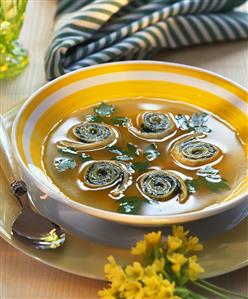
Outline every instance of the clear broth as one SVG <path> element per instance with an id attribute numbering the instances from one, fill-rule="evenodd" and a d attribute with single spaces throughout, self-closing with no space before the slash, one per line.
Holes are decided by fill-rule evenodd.
<path id="1" fill-rule="evenodd" d="M 234 190 L 240 183 L 245 176 L 246 168 L 246 161 L 244 148 L 236 133 L 230 126 L 220 119 L 209 112 L 208 126 L 213 130 L 202 141 L 211 143 L 219 147 L 223 152 L 223 157 L 214 167 L 218 169 L 222 177 L 228 180 L 230 190 L 222 190 L 218 193 L 214 193 L 203 187 L 198 191 L 190 195 L 186 203 L 180 204 L 177 197 L 164 202 L 148 203 L 144 201 L 138 214 L 147 215 L 162 215 L 179 214 L 204 209 L 224 201 Z M 83 121 L 88 114 L 92 114 L 93 110 L 93 106 L 89 106 L 76 111 L 69 117 L 58 122 L 48 134 L 43 147 L 42 161 L 46 174 L 50 179 L 60 190 L 64 194 L 72 200 L 87 205 L 100 209 L 112 211 L 116 211 L 119 206 L 117 202 L 108 196 L 110 189 L 99 190 L 95 191 L 86 191 L 81 189 L 78 180 L 81 166 L 74 169 L 62 172 L 58 172 L 54 167 L 53 160 L 62 155 L 57 151 L 56 144 L 58 141 L 68 139 L 67 132 L 71 127 Z M 158 111 L 175 114 L 184 114 L 191 115 L 197 112 L 203 112 L 199 108 L 188 104 L 161 99 L 154 99 L 134 98 L 130 99 L 113 100 L 108 102 L 116 108 L 115 115 L 129 117 L 135 125 L 136 123 L 136 117 L 140 112 L 151 111 Z M 182 178 L 194 178 L 196 170 L 189 169 L 175 163 L 169 153 L 169 149 L 174 139 L 187 132 L 178 130 L 176 134 L 164 142 L 156 143 L 161 154 L 162 155 L 150 163 L 150 169 L 158 169 L 173 170 L 178 172 Z M 152 142 L 141 140 L 129 133 L 126 127 L 116 127 L 120 133 L 120 137 L 116 145 L 126 149 L 127 140 L 142 149 Z M 109 160 L 116 156 L 105 149 L 86 153 L 92 156 L 94 160 Z M 133 184 L 125 192 L 125 196 L 136 196 L 141 197 L 135 183 L 140 173 L 133 174 Z"/>

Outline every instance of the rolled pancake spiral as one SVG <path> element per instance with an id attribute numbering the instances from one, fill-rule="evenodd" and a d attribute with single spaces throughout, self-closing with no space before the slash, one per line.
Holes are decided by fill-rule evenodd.
<path id="1" fill-rule="evenodd" d="M 166 170 L 153 170 L 148 172 L 147 172 L 140 176 L 138 184 L 138 187 L 142 194 L 144 196 L 149 199 L 160 201 L 165 201 L 169 200 L 178 194 L 179 202 L 181 203 L 185 203 L 189 197 L 188 190 L 187 186 L 182 178 L 174 173 L 170 171 Z"/>
<path id="2" fill-rule="evenodd" d="M 104 124 L 92 123 L 85 122 L 76 125 L 73 127 L 71 129 L 72 134 L 76 141 L 60 141 L 56 144 L 58 148 L 68 147 L 72 148 L 78 152 L 91 151 L 101 149 L 107 146 L 112 145 L 117 141 L 119 135 L 117 130 L 112 127 L 112 126 Z"/>
<path id="3" fill-rule="evenodd" d="M 200 133 L 196 133 L 182 138 L 175 143 L 171 151 L 171 154 L 174 159 L 175 160 L 185 165 L 190 166 L 200 166 L 208 164 L 218 159 L 223 153 L 221 149 L 215 145 L 205 142 L 197 140 L 198 138 L 202 138 L 207 135 Z"/>
<path id="4" fill-rule="evenodd" d="M 114 161 L 102 160 L 98 161 L 91 161 L 86 164 L 82 171 L 81 176 L 83 185 L 89 190 L 98 190 L 110 188 L 116 186 L 116 188 L 110 192 L 111 197 L 116 198 L 120 198 L 125 190 L 130 186 L 132 182 L 132 178 L 125 165 L 122 163 Z"/>
<path id="5" fill-rule="evenodd" d="M 131 133 L 138 138 L 145 140 L 154 141 L 160 142 L 166 139 L 166 137 L 172 134 L 176 129 L 176 127 L 172 119 L 169 114 L 167 114 L 160 112 L 155 112 L 153 111 L 149 112 L 145 112 L 139 115 L 138 122 L 139 129 L 133 126 L 132 122 L 130 120 L 127 124 L 128 129 L 130 133 Z"/>

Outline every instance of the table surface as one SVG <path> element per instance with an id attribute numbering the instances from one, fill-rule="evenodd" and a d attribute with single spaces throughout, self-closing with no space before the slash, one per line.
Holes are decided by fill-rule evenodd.
<path id="1" fill-rule="evenodd" d="M 91 299 L 98 298 L 97 291 L 104 286 L 104 282 L 84 278 L 69 274 L 52 268 L 36 261 L 26 256 L 10 246 L 4 240 L 0 239 L 0 299 L 79 299 L 84 298 Z M 34 91 L 45 83 L 43 60 L 45 50 L 49 42 L 53 26 L 53 20 L 56 4 L 54 0 L 29 0 L 24 24 L 21 35 L 21 39 L 28 50 L 30 55 L 30 64 L 21 75 L 13 79 L 3 80 L 0 81 L 0 113 L 5 112 L 12 107 L 29 96 Z M 239 41 L 231 43 L 223 43 L 193 47 L 170 51 L 162 51 L 156 57 L 157 60 L 167 61 L 187 64 L 204 68 L 225 76 L 239 83 L 244 86 L 248 85 L 248 41 Z M 248 294 L 247 284 L 248 280 L 248 267 L 213 279 L 211 281 L 223 287 Z M 217 297 L 207 297 L 215 299 Z"/>

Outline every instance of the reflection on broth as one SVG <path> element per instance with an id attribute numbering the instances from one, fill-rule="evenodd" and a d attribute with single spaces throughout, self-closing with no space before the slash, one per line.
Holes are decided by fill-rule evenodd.
<path id="1" fill-rule="evenodd" d="M 91 107 L 87 107 L 76 111 L 66 119 L 61 120 L 49 133 L 44 143 L 42 162 L 46 173 L 53 183 L 67 196 L 72 200 L 101 209 L 131 214 L 156 215 L 166 215 L 177 214 L 204 209 L 221 202 L 238 186 L 244 177 L 246 161 L 243 147 L 235 132 L 228 125 L 212 114 L 204 112 L 194 106 L 188 104 L 161 99 L 148 99 L 138 98 L 114 100 Z"/>

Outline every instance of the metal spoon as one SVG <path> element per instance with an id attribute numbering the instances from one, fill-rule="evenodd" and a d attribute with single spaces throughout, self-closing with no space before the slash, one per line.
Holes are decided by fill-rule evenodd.
<path id="1" fill-rule="evenodd" d="M 14 158 L 12 146 L 5 127 L 4 124 L 3 118 L 0 114 L 0 165 L 10 185 L 12 193 L 13 193 L 20 203 L 22 208 L 20 213 L 12 225 L 12 232 L 15 237 L 28 245 L 38 249 L 47 249 L 56 248 L 62 245 L 65 240 L 65 233 L 60 227 L 42 216 L 34 212 L 29 203 L 29 197 L 25 182 L 21 180 L 20 173 Z"/>

